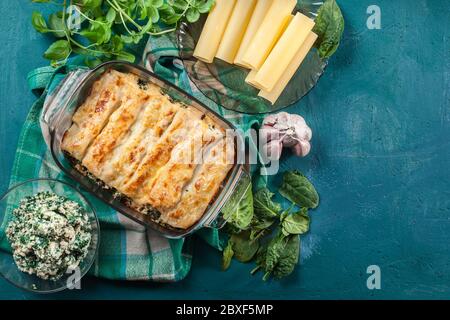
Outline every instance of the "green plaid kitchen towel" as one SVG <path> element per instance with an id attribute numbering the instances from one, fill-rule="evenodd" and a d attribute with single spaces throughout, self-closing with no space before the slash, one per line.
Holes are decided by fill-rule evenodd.
<path id="1" fill-rule="evenodd" d="M 149 230 L 118 213 L 97 199 L 84 192 L 96 209 L 101 225 L 101 238 L 98 258 L 90 271 L 91 275 L 112 279 L 131 280 L 176 281 L 183 279 L 190 270 L 192 257 L 194 236 L 179 240 L 173 240 L 162 237 L 153 231 Z M 79 67 L 76 58 L 72 65 L 63 67 L 56 70 L 50 67 L 40 68 L 30 73 L 28 77 L 30 88 L 37 94 L 41 94 L 30 110 L 22 129 L 19 140 L 10 181 L 10 185 L 36 177 L 49 177 L 73 183 L 59 169 L 54 162 L 43 138 L 39 122 L 40 115 L 46 95 L 53 90 L 69 71 Z M 167 36 L 150 39 L 145 50 L 142 63 L 147 67 L 190 93 L 244 130 L 260 120 L 260 117 L 251 117 L 223 110 L 201 94 L 189 80 L 180 62 L 173 38 Z M 219 231 L 215 229 L 203 229 L 195 234 L 202 238 L 220 251 L 222 243 Z M 9 245 L 4 241 L 0 245 L 1 250 L 10 250 Z M 8 218 L 0 227 L 0 233 L 4 231 Z"/>

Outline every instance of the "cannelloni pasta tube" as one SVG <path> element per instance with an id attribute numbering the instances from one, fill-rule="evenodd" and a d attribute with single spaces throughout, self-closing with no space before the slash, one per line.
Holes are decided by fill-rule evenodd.
<path id="1" fill-rule="evenodd" d="M 217 52 L 223 35 L 226 29 L 228 22 L 233 10 L 236 0 L 217 0 L 215 5 L 209 14 L 202 31 L 193 54 L 196 58 L 207 63 L 211 63 L 213 60 Z"/>
<path id="2" fill-rule="evenodd" d="M 242 59 L 243 63 L 249 66 L 253 69 L 259 69 L 266 59 L 283 31 L 287 21 L 290 19 L 291 13 L 297 4 L 297 0 L 274 0 L 274 1 L 255 35 Z"/>
<path id="3" fill-rule="evenodd" d="M 252 14 L 251 19 L 248 25 L 236 56 L 234 63 L 235 64 L 243 67 L 250 68 L 250 66 L 246 64 L 242 61 L 243 56 L 247 49 L 254 36 L 258 30 L 264 18 L 273 2 L 273 0 L 257 0 L 255 8 Z"/>
<path id="4" fill-rule="evenodd" d="M 256 75 L 254 80 L 266 91 L 271 91 L 282 76 L 296 54 L 310 33 L 315 24 L 313 20 L 300 13 L 297 13 L 290 23 L 286 30 L 280 38 L 262 66 L 261 67 Z"/>
<path id="5" fill-rule="evenodd" d="M 247 27 L 252 15 L 256 2 L 256 0 L 238 0 L 234 7 L 233 12 L 227 25 L 226 30 L 222 38 L 216 57 L 227 62 L 231 64 L 233 63 L 240 46 Z"/>
<path id="6" fill-rule="evenodd" d="M 317 34 L 310 32 L 307 38 L 290 63 L 288 68 L 272 90 L 273 91 L 268 92 L 263 90 L 258 95 L 268 100 L 273 104 L 276 102 L 302 63 L 314 44 L 317 38 Z"/>

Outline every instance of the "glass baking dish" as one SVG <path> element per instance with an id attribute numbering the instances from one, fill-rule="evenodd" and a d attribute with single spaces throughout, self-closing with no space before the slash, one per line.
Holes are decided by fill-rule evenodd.
<path id="1" fill-rule="evenodd" d="M 251 185 L 249 173 L 245 170 L 242 160 L 245 156 L 243 138 L 232 124 L 189 94 L 144 68 L 126 62 L 112 61 L 103 64 L 92 70 L 79 68 L 69 73 L 61 82 L 58 87 L 47 96 L 41 116 L 40 122 L 44 137 L 50 149 L 55 162 L 62 171 L 72 179 L 77 182 L 86 190 L 120 213 L 143 225 L 156 231 L 168 238 L 182 238 L 203 227 L 212 227 L 221 228 L 225 223 L 220 213 L 227 203 L 227 210 L 232 210 L 231 206 L 238 203 L 240 199 Z M 114 69 L 121 72 L 137 74 L 142 80 L 158 85 L 164 93 L 170 96 L 173 100 L 193 107 L 207 114 L 225 129 L 234 130 L 236 138 L 236 153 L 235 162 L 214 200 L 210 204 L 201 219 L 188 229 L 179 229 L 160 224 L 153 218 L 127 206 L 114 190 L 104 188 L 97 182 L 83 174 L 75 168 L 73 162 L 69 159 L 61 148 L 61 143 L 65 132 L 72 125 L 72 116 L 88 95 L 92 85 L 108 69 Z"/>

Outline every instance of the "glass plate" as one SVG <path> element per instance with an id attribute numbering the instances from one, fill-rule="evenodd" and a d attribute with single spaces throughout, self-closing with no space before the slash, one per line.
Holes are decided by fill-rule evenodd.
<path id="1" fill-rule="evenodd" d="M 229 64 L 217 58 L 209 64 L 198 60 L 192 55 L 206 19 L 206 14 L 195 24 L 182 23 L 177 34 L 178 49 L 185 68 L 191 80 L 203 94 L 218 104 L 230 110 L 245 113 L 255 114 L 273 112 L 279 110 L 297 102 L 314 87 L 326 68 L 327 60 L 320 59 L 316 48 L 311 50 L 277 102 L 273 105 L 266 100 L 258 96 L 259 91 L 246 83 L 245 78 L 250 70 Z M 311 0 L 299 0 L 296 10 L 314 19 L 323 1 Z"/>
<path id="2" fill-rule="evenodd" d="M 8 248 L 4 245 L 10 242 L 6 238 L 5 230 L 12 217 L 11 213 L 13 209 L 17 208 L 24 197 L 35 195 L 38 192 L 42 192 L 47 191 L 64 197 L 76 202 L 83 207 L 88 217 L 91 228 L 91 236 L 92 236 L 87 255 L 80 263 L 78 267 L 78 278 L 74 271 L 67 269 L 66 273 L 58 280 L 45 280 L 19 270 L 14 261 L 14 257 L 10 250 L 0 250 L 0 274 L 8 281 L 18 287 L 36 293 L 54 293 L 69 288 L 74 288 L 77 283 L 86 275 L 96 259 L 100 241 L 100 228 L 96 213 L 94 208 L 84 195 L 75 187 L 65 182 L 47 178 L 40 178 L 21 182 L 12 187 L 2 195 L 0 195 L 0 242 L 3 248 Z"/>

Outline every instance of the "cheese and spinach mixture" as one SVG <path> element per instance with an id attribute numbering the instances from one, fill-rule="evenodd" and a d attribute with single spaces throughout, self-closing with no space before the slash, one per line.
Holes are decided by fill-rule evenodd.
<path id="1" fill-rule="evenodd" d="M 13 218 L 7 227 L 6 234 L 13 250 L 13 257 L 16 264 L 21 271 L 30 274 L 35 274 L 38 278 L 56 280 L 62 277 L 69 268 L 75 269 L 86 256 L 91 240 L 91 229 L 86 212 L 78 203 L 49 192 L 40 192 L 33 196 L 26 197 L 20 201 L 19 207 L 13 210 Z"/>

